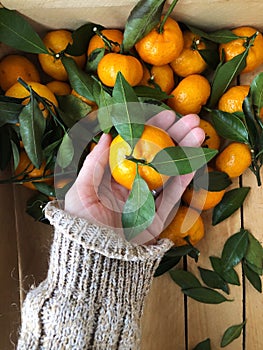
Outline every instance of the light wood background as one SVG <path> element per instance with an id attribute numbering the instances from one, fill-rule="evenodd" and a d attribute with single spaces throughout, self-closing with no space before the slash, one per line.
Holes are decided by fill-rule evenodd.
<path id="1" fill-rule="evenodd" d="M 228 326 L 247 320 L 245 332 L 226 348 L 230 350 L 263 350 L 263 299 L 261 294 L 254 290 L 242 277 L 242 272 L 239 267 L 238 271 L 242 285 L 237 287 L 231 286 L 230 298 L 235 300 L 231 303 L 212 305 L 203 304 L 184 297 L 179 288 L 170 278 L 168 274 L 155 278 L 146 302 L 142 324 L 142 350 L 192 350 L 196 344 L 210 337 L 213 350 L 219 350 L 221 337 Z M 36 222 L 25 213 L 25 203 L 33 192 L 19 185 L 0 185 L 0 230 L 1 234 L 0 257 L 0 350 L 9 350 L 15 347 L 20 320 L 20 308 L 25 294 L 32 285 L 36 285 L 45 278 L 48 265 L 48 255 L 52 237 L 52 228 L 44 224 Z M 102 23 L 106 26 L 123 26 L 128 13 L 137 1 L 116 0 L 100 2 L 94 6 L 94 1 L 75 1 L 68 2 L 56 0 L 5 0 L 1 2 L 9 8 L 15 8 L 37 21 L 48 26 L 74 28 L 89 20 Z M 224 243 L 229 236 L 239 230 L 242 224 L 262 243 L 263 239 L 263 188 L 258 188 L 253 174 L 248 170 L 242 177 L 242 186 L 250 186 L 251 190 L 242 211 L 238 211 L 231 217 L 215 227 L 211 225 L 211 210 L 203 213 L 206 229 L 206 236 L 197 246 L 201 253 L 198 266 L 210 268 L 208 256 L 221 254 Z M 180 0 L 176 8 L 176 17 L 202 27 L 214 29 L 224 27 L 232 27 L 243 24 L 254 24 L 262 29 L 263 17 L 263 1 L 252 1 L 202 0 L 198 1 Z M 191 261 L 187 261 L 188 270 L 197 272 L 197 265 Z M 252 75 L 242 76 L 241 84 L 251 81 Z M 237 178 L 232 186 L 238 187 L 241 182 Z M 5 173 L 0 175 L 4 179 L 9 173 Z"/>

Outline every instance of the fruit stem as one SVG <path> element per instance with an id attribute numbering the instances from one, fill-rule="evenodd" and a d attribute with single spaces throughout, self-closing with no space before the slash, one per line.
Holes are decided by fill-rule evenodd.
<path id="1" fill-rule="evenodd" d="M 163 28 L 168 17 L 169 17 L 178 1 L 179 0 L 173 0 L 173 1 L 169 7 L 167 12 L 164 16 L 159 27 L 158 32 L 158 33 L 162 33 L 163 32 Z"/>
<path id="2" fill-rule="evenodd" d="M 98 27 L 94 27 L 93 30 L 96 34 L 97 35 L 101 38 L 107 47 L 107 48 L 111 53 L 112 51 L 112 45 L 117 46 L 121 47 L 119 46 L 121 45 L 117 42 L 110 40 L 105 36 L 102 34 L 103 33 L 96 28 Z"/>
<path id="3" fill-rule="evenodd" d="M 131 155 L 124 157 L 128 160 L 135 162 L 137 164 L 139 164 L 146 165 L 147 163 L 145 159 L 139 159 L 135 158 Z"/>

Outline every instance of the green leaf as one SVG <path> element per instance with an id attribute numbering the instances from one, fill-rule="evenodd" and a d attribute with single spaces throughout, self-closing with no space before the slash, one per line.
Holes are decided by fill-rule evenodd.
<path id="1" fill-rule="evenodd" d="M 167 272 L 174 267 L 180 262 L 181 258 L 180 256 L 176 256 L 176 257 L 166 259 L 162 259 L 158 267 L 155 272 L 154 277 L 157 277 L 162 275 Z"/>
<path id="2" fill-rule="evenodd" d="M 227 89 L 235 77 L 245 68 L 246 64 L 246 59 L 248 52 L 248 47 L 244 52 L 236 56 L 229 61 L 223 64 L 220 63 L 220 67 L 216 71 L 215 75 L 213 79 L 211 93 L 208 105 L 211 107 L 215 106 L 217 104 L 218 100 Z"/>
<path id="3" fill-rule="evenodd" d="M 262 284 L 260 276 L 254 271 L 250 268 L 248 264 L 245 263 L 247 262 L 243 262 L 243 267 L 244 273 L 247 278 L 252 285 L 258 292 L 262 293 Z"/>
<path id="4" fill-rule="evenodd" d="M 259 141 L 258 135 L 260 134 L 261 128 L 255 118 L 255 116 L 252 98 L 249 93 L 249 95 L 244 99 L 242 106 L 244 113 L 246 123 L 249 136 L 249 139 L 251 147 L 255 150 L 257 149 Z"/>
<path id="5" fill-rule="evenodd" d="M 13 163 L 14 171 L 17 167 L 20 159 L 19 149 L 16 143 L 11 139 L 10 141 L 11 141 L 12 152 L 13 156 Z"/>
<path id="6" fill-rule="evenodd" d="M 55 191 L 53 186 L 49 186 L 47 183 L 43 182 L 38 182 L 34 181 L 36 182 L 32 182 L 36 188 L 39 192 L 48 196 L 55 197 Z"/>
<path id="7" fill-rule="evenodd" d="M 141 232 L 147 228 L 152 222 L 155 215 L 155 205 L 154 198 L 147 184 L 143 178 L 141 178 L 137 171 L 134 181 L 133 185 L 128 198 L 124 206 L 122 214 L 122 223 L 124 230 L 125 237 L 129 241 L 135 237 Z"/>
<path id="8" fill-rule="evenodd" d="M 149 165 L 155 169 L 162 174 L 172 176 L 181 175 L 185 174 L 190 173 L 200 168 L 209 161 L 216 155 L 218 151 L 206 148 L 196 147 L 182 147 L 176 146 L 174 147 L 169 147 L 165 148 L 156 154 L 154 158 Z"/>
<path id="9" fill-rule="evenodd" d="M 72 58 L 64 56 L 61 60 L 68 74 L 69 80 L 71 86 L 77 93 L 86 98 L 92 101 L 95 101 L 93 94 L 93 89 L 95 84 L 98 84 L 94 79 L 78 67 L 74 60 Z"/>
<path id="10" fill-rule="evenodd" d="M 31 92 L 30 102 L 25 106 L 24 106 L 19 116 L 20 130 L 22 140 L 27 154 L 33 164 L 36 168 L 40 167 L 43 159 L 42 142 L 43 135 L 45 130 L 46 121 L 33 94 Z"/>
<path id="11" fill-rule="evenodd" d="M 65 51 L 66 53 L 71 55 L 74 56 L 79 56 L 85 53 L 86 53 L 89 41 L 90 41 L 91 37 L 95 35 L 94 31 L 94 27 L 100 30 L 104 28 L 100 25 L 90 22 L 89 22 L 76 29 L 76 30 L 72 32 L 72 35 L 73 43 L 68 45 Z"/>
<path id="12" fill-rule="evenodd" d="M 214 71 L 218 65 L 220 61 L 220 59 L 219 55 L 218 50 L 214 49 L 201 49 L 203 50 L 198 50 L 199 53 L 203 59 L 207 64 L 210 68 L 211 67 Z"/>
<path id="13" fill-rule="evenodd" d="M 224 297 L 223 295 L 216 291 L 212 289 L 205 287 L 196 287 L 198 288 L 194 288 L 182 289 L 182 292 L 189 297 L 190 297 L 195 300 L 203 303 L 212 304 L 219 304 L 226 301 L 233 301 Z"/>
<path id="14" fill-rule="evenodd" d="M 125 79 L 121 73 L 119 72 L 117 76 L 116 82 L 112 93 L 114 104 L 112 107 L 112 121 L 117 131 L 121 136 L 131 147 L 133 149 L 138 140 L 141 136 L 144 129 L 144 125 L 145 121 L 143 110 L 133 89 Z"/>
<path id="15" fill-rule="evenodd" d="M 5 126 L 0 127 L 0 170 L 5 170 L 11 158 L 12 152 L 11 144 L 10 141 L 9 130 L 7 125 L 3 125 Z"/>
<path id="16" fill-rule="evenodd" d="M 14 124 L 18 123 L 18 117 L 23 107 L 23 105 L 19 103 L 15 103 L 2 101 L 0 99 L 0 127 L 5 124 L 10 123 L 10 124 Z"/>
<path id="17" fill-rule="evenodd" d="M 85 71 L 89 73 L 92 72 L 96 72 L 98 64 L 104 55 L 105 53 L 105 48 L 97 48 L 99 49 L 95 49 L 88 57 L 86 64 Z"/>
<path id="18" fill-rule="evenodd" d="M 4 8 L 0 8 L 0 41 L 7 45 L 15 48 L 22 51 L 32 53 L 49 53 L 47 49 L 38 35 L 25 19 L 16 11 Z"/>
<path id="19" fill-rule="evenodd" d="M 185 290 L 193 288 L 197 288 L 201 287 L 201 283 L 199 281 L 191 272 L 183 270 L 178 269 L 174 269 L 169 272 L 171 277 L 175 283 L 179 285 L 183 290 Z"/>
<path id="20" fill-rule="evenodd" d="M 210 340 L 208 337 L 207 339 L 199 343 L 195 346 L 193 350 L 211 350 L 211 345 Z"/>
<path id="21" fill-rule="evenodd" d="M 250 94 L 252 98 L 253 102 L 253 105 L 256 111 L 256 114 L 258 118 L 260 117 L 259 113 L 261 109 L 263 106 L 263 72 L 261 72 L 254 78 L 250 85 Z"/>
<path id="22" fill-rule="evenodd" d="M 216 205 L 213 210 L 212 221 L 212 225 L 216 225 L 224 220 L 230 216 L 237 210 L 241 207 L 250 189 L 249 187 L 245 187 L 241 188 L 237 188 L 226 192 L 223 197 L 219 204 Z"/>
<path id="23" fill-rule="evenodd" d="M 154 99 L 162 101 L 168 99 L 170 95 L 168 95 L 160 89 L 147 86 L 135 86 L 134 89 L 135 92 L 138 97 L 145 97 Z"/>
<path id="24" fill-rule="evenodd" d="M 203 269 L 205 268 L 198 267 L 201 277 L 203 281 L 207 286 L 211 288 L 220 289 L 229 294 L 229 288 L 226 282 L 221 278 L 219 274 L 218 274 L 214 271 L 207 269 Z"/>
<path id="25" fill-rule="evenodd" d="M 68 128 L 72 128 L 74 124 L 80 120 L 81 119 L 87 116 L 88 113 L 91 112 L 92 108 L 91 106 L 84 102 L 79 98 L 73 95 L 64 95 L 62 96 L 57 96 L 57 99 L 59 103 L 59 106 L 58 111 L 63 121 L 66 125 Z"/>
<path id="26" fill-rule="evenodd" d="M 140 0 L 130 13 L 126 22 L 124 32 L 124 37 L 122 45 L 122 51 L 126 52 L 130 50 L 137 42 L 147 34 L 159 23 L 161 16 L 165 0 Z"/>
<path id="27" fill-rule="evenodd" d="M 208 33 L 205 32 L 200 29 L 187 24 L 186 24 L 189 29 L 190 30 L 196 34 L 203 38 L 205 38 L 211 41 L 219 44 L 222 43 L 227 43 L 239 38 L 238 36 L 231 31 L 226 29 L 216 31 Z"/>
<path id="28" fill-rule="evenodd" d="M 246 127 L 242 120 L 236 115 L 233 113 L 229 113 L 218 110 L 213 110 L 211 115 L 212 117 L 212 123 L 216 130 L 219 135 L 226 139 L 243 143 L 249 143 L 249 141 L 248 132 Z"/>
<path id="29" fill-rule="evenodd" d="M 113 103 L 111 95 L 106 92 L 103 88 L 101 84 L 100 87 L 99 100 L 97 101 L 98 107 L 99 105 L 98 113 L 97 115 L 100 127 L 103 132 L 108 133 L 112 127 L 113 126 L 112 119 L 112 103 Z"/>
<path id="30" fill-rule="evenodd" d="M 228 175 L 226 173 L 219 171 L 211 171 L 203 173 L 199 176 L 198 171 L 194 177 L 193 185 L 195 189 L 203 188 L 209 191 L 220 191 L 226 189 L 232 182 Z"/>
<path id="31" fill-rule="evenodd" d="M 221 347 L 224 347 L 228 345 L 233 341 L 238 338 L 241 334 L 243 328 L 245 324 L 245 322 L 242 323 L 238 325 L 234 325 L 226 329 L 223 336 L 221 340 Z"/>
<path id="32" fill-rule="evenodd" d="M 72 161 L 74 154 L 74 149 L 72 141 L 68 133 L 65 133 L 65 134 L 61 143 L 60 147 L 58 151 L 57 157 L 57 161 L 58 165 L 62 168 L 65 168 L 69 166 Z"/>
<path id="33" fill-rule="evenodd" d="M 236 272 L 233 268 L 226 270 L 228 271 L 223 270 L 223 264 L 222 260 L 218 257 L 216 257 L 210 256 L 209 258 L 212 266 L 215 272 L 219 274 L 224 281 L 230 284 L 237 285 L 239 286 L 240 284 L 239 278 L 237 273 Z"/>
<path id="34" fill-rule="evenodd" d="M 240 231 L 234 234 L 228 238 L 224 245 L 221 258 L 222 266 L 223 270 L 227 271 L 227 270 L 232 268 L 234 267 L 242 260 L 246 253 L 248 245 L 248 231 L 243 229 L 240 230 Z"/>
<path id="35" fill-rule="evenodd" d="M 249 239 L 248 248 L 245 257 L 246 262 L 250 264 L 250 268 L 251 268 L 256 272 L 262 274 L 263 266 L 263 248 L 258 240 L 249 232 L 248 235 L 248 241 Z"/>

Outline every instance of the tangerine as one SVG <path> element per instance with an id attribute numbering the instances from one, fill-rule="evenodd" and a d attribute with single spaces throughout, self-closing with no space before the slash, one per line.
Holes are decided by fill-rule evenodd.
<path id="1" fill-rule="evenodd" d="M 234 178 L 239 176 L 243 174 L 245 170 L 249 167 L 252 161 L 251 151 L 248 145 L 242 143 L 236 142 L 232 142 L 221 152 L 217 156 L 215 160 L 215 165 L 218 170 L 227 173 L 230 178 Z"/>
<path id="2" fill-rule="evenodd" d="M 166 92 L 166 94 L 170 94 L 170 93 L 174 87 L 175 84 L 174 75 L 172 68 L 167 64 L 166 65 L 158 66 L 153 66 L 149 69 L 145 66 L 143 66 L 143 77 L 139 84 L 139 85 L 143 85 L 153 87 L 154 84 L 156 84 L 160 87 L 162 91 Z"/>
<path id="3" fill-rule="evenodd" d="M 199 212 L 190 207 L 184 206 L 180 206 L 177 211 L 173 219 L 170 224 L 166 227 L 160 235 L 159 238 L 168 238 L 173 242 L 175 246 L 180 246 L 188 244 L 187 239 L 188 237 L 190 244 L 195 245 L 204 237 L 205 231 L 203 220 Z"/>
<path id="4" fill-rule="evenodd" d="M 138 165 L 138 171 L 140 175 L 147 183 L 151 191 L 163 185 L 167 181 L 169 177 L 158 172 L 150 166 L 147 163 L 151 162 L 155 155 L 161 150 L 167 147 L 174 146 L 174 142 L 165 131 L 157 127 L 149 125 L 145 125 L 143 133 L 135 146 L 133 152 L 129 144 L 119 135 L 114 138 L 110 146 L 110 151 L 109 162 L 112 175 L 116 182 L 129 189 L 131 189 L 135 178 L 137 166 L 135 162 L 126 158 L 127 156 L 131 156 L 137 159 L 144 159 L 147 165 Z"/>
<path id="5" fill-rule="evenodd" d="M 205 105 L 210 95 L 211 89 L 209 81 L 201 75 L 195 74 L 186 77 L 182 79 L 176 87 L 170 94 L 174 96 L 168 99 L 168 104 L 172 109 L 183 115 L 194 113 L 192 114 L 198 114 L 201 110 L 202 106 Z"/>
<path id="6" fill-rule="evenodd" d="M 91 39 L 89 43 L 87 51 L 87 55 L 89 55 L 96 49 L 103 48 L 107 51 L 114 52 L 119 52 L 120 50 L 120 46 L 123 40 L 123 32 L 117 29 L 105 29 L 100 32 L 103 35 L 98 34 L 94 35 Z M 104 37 L 111 42 L 110 47 L 107 45 L 103 39 L 103 37 Z"/>
<path id="7" fill-rule="evenodd" d="M 223 43 L 219 45 L 219 50 L 221 57 L 224 49 L 225 59 L 226 62 L 232 59 L 236 56 L 244 52 L 246 48 L 247 43 L 247 39 L 257 33 L 257 35 L 252 46 L 250 48 L 246 60 L 246 66 L 243 70 L 242 73 L 250 72 L 254 70 L 258 67 L 263 63 L 263 49 L 262 51 L 263 43 L 263 37 L 261 33 L 256 29 L 252 27 L 248 26 L 242 26 L 232 30 L 233 33 L 241 37 L 227 43 Z"/>
<path id="8" fill-rule="evenodd" d="M 205 43 L 201 39 L 201 37 L 197 35 L 192 32 L 187 30 L 188 31 L 183 32 L 184 46 L 182 51 L 178 57 L 170 63 L 173 70 L 178 76 L 185 77 L 192 74 L 200 74 L 206 69 L 207 65 L 206 63 L 198 51 L 206 48 Z"/>
<path id="9" fill-rule="evenodd" d="M 134 45 L 139 55 L 143 61 L 156 66 L 168 64 L 177 58 L 181 52 L 183 48 L 183 35 L 182 31 L 180 27 L 176 21 L 169 16 L 165 22 L 161 33 L 159 29 L 160 25 L 156 28 L 153 29 L 145 36 Z"/>
<path id="10" fill-rule="evenodd" d="M 54 94 L 59 96 L 64 95 L 69 95 L 71 92 L 71 88 L 69 84 L 65 82 L 61 81 L 57 81 L 55 80 L 46 84 L 46 85 Z"/>
<path id="11" fill-rule="evenodd" d="M 219 150 L 220 144 L 220 138 L 212 124 L 206 120 L 200 118 L 200 122 L 199 126 L 204 130 L 205 134 L 205 139 L 201 146 L 201 147 L 205 147 L 213 149 Z"/>
<path id="12" fill-rule="evenodd" d="M 98 65 L 97 70 L 98 76 L 102 83 L 110 87 L 114 87 L 118 72 L 121 72 L 124 77 L 131 86 L 135 86 L 139 84 L 143 76 L 143 69 L 142 65 L 138 59 L 133 56 L 129 55 L 125 55 L 117 53 L 109 53 L 103 57 L 100 61 Z"/>
<path id="13" fill-rule="evenodd" d="M 10 55 L 6 56 L 0 61 L 0 87 L 5 91 L 9 89 L 13 85 L 16 83 L 18 78 L 22 78 L 25 82 L 31 81 L 40 82 L 40 75 L 35 65 L 27 58 L 23 56 L 15 54 Z"/>
<path id="14" fill-rule="evenodd" d="M 37 179 L 37 178 L 46 176 L 51 175 L 51 171 L 49 170 L 45 170 L 45 166 L 46 166 L 45 162 L 42 163 L 39 169 L 38 169 L 33 165 L 24 149 L 20 151 L 20 158 L 19 163 L 15 171 L 15 175 L 18 176 L 18 180 L 26 179 L 30 179 L 30 181 L 24 182 L 21 184 L 24 186 L 31 189 L 36 190 L 36 188 L 33 182 L 44 182 L 50 185 L 53 183 L 53 178 L 50 177 L 48 178 Z"/>
<path id="15" fill-rule="evenodd" d="M 63 52 L 66 48 L 68 44 L 72 44 L 73 41 L 71 32 L 67 30 L 55 30 L 47 33 L 43 38 L 43 42 L 47 48 L 50 52 L 50 54 L 39 54 L 38 56 L 40 64 L 44 72 L 50 76 L 54 79 L 62 81 L 68 80 L 68 75 L 60 58 L 65 54 Z M 76 63 L 81 69 L 84 67 L 86 60 L 86 54 L 78 56 L 71 56 L 67 54 L 65 55 L 73 58 Z"/>
<path id="16" fill-rule="evenodd" d="M 245 98 L 248 95 L 249 91 L 249 85 L 240 85 L 238 86 L 234 86 L 228 89 L 220 98 L 218 104 L 218 109 L 225 112 L 231 113 L 238 112 L 242 112 L 242 105 Z"/>

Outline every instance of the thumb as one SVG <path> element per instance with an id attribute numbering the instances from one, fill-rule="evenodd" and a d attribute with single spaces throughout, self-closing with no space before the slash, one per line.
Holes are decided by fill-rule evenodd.
<path id="1" fill-rule="evenodd" d="M 109 148 L 111 141 L 111 134 L 102 134 L 98 143 L 92 151 L 87 156 L 79 173 L 77 178 L 76 183 L 78 187 L 78 191 L 80 192 L 84 191 L 85 197 L 89 197 L 94 200 L 95 196 L 97 199 L 97 191 L 100 184 L 104 175 L 105 169 L 108 164 L 109 158 Z"/>

